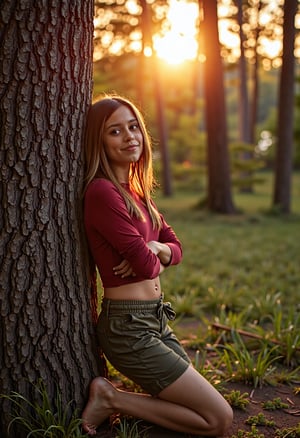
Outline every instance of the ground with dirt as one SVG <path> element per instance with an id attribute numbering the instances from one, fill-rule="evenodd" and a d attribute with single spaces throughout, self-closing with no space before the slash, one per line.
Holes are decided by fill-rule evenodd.
<path id="1" fill-rule="evenodd" d="M 229 383 L 224 386 L 229 392 L 232 390 L 239 390 L 241 394 L 248 393 L 250 401 L 245 410 L 238 409 L 234 409 L 234 418 L 232 426 L 224 438 L 231 438 L 237 435 L 239 430 L 245 431 L 244 435 L 251 430 L 251 426 L 245 423 L 248 418 L 256 416 L 261 412 L 266 419 L 274 421 L 274 426 L 263 426 L 261 425 L 255 426 L 261 435 L 251 435 L 259 438 L 272 438 L 276 437 L 276 429 L 285 429 L 293 427 L 300 423 L 300 396 L 294 394 L 292 387 L 284 385 L 279 385 L 275 387 L 267 386 L 260 389 L 254 389 L 246 385 L 238 383 Z M 143 436 L 143 431 L 147 429 L 147 438 L 186 438 L 191 436 L 163 429 L 151 424 L 144 423 L 140 423 L 141 436 Z M 264 402 L 276 399 L 280 398 L 282 402 L 287 404 L 289 408 L 283 409 L 279 409 L 271 411 L 263 409 L 262 404 Z M 112 433 L 110 424 L 107 422 L 98 429 L 97 437 L 105 438 L 116 437 L 116 433 Z M 299 437 L 300 433 L 296 436 Z"/>
<path id="2" fill-rule="evenodd" d="M 289 438 L 300 437 L 300 394 L 295 394 L 294 388 L 288 385 L 266 386 L 262 388 L 253 388 L 242 383 L 236 382 L 223 383 L 222 393 L 230 393 L 232 390 L 237 391 L 241 394 L 248 393 L 249 403 L 244 410 L 234 408 L 234 418 L 232 426 L 224 438 L 274 438 L 280 436 L 275 431 L 294 427 L 299 425 L 299 433 L 292 435 L 285 435 Z M 147 424 L 143 422 L 138 424 L 141 431 L 140 436 L 145 437 L 142 431 L 147 430 L 146 438 L 187 438 L 192 436 L 190 435 L 182 434 L 161 428 L 152 424 Z M 185 338 L 182 342 L 192 360 L 195 355 L 195 351 L 187 348 L 188 342 L 193 336 L 197 329 L 195 322 L 185 322 L 180 325 L 184 329 L 181 333 L 181 339 Z M 249 418 L 257 416 L 259 414 L 263 414 L 265 419 L 275 422 L 273 426 L 265 426 L 259 425 L 255 426 L 258 431 L 258 434 L 247 435 L 251 430 L 251 426 L 245 423 Z M 279 398 L 284 403 L 288 405 L 286 409 L 265 410 L 262 404 Z M 117 435 L 111 431 L 111 425 L 107 422 L 98 429 L 97 437 L 106 438 L 115 438 Z M 238 436 L 238 431 L 245 431 L 242 435 Z"/>

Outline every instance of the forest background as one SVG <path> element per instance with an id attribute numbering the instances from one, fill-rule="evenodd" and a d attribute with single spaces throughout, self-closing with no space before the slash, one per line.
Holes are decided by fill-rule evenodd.
<path id="1" fill-rule="evenodd" d="M 178 188 L 193 188 L 206 194 L 210 170 L 207 122 L 209 115 L 205 110 L 205 79 L 204 66 L 206 57 L 203 12 L 196 2 L 182 2 L 174 1 L 169 4 L 162 2 L 154 2 L 146 6 L 147 13 L 141 13 L 142 3 L 126 2 L 108 6 L 103 2 L 96 2 L 94 70 L 94 98 L 103 92 L 117 92 L 132 98 L 142 109 L 147 119 L 150 131 L 154 138 L 156 167 L 163 192 L 169 196 L 173 191 L 173 184 Z M 228 147 L 230 159 L 230 175 L 233 188 L 252 192 L 254 183 L 259 183 L 261 171 L 268 169 L 276 176 L 276 155 L 280 155 L 278 141 L 284 129 L 292 131 L 292 148 L 287 146 L 285 138 L 284 156 L 290 155 L 290 171 L 299 169 L 300 160 L 299 107 L 299 36 L 296 31 L 290 42 L 296 62 L 287 67 L 295 73 L 282 79 L 283 28 L 283 3 L 258 1 L 244 2 L 225 1 L 218 4 L 218 37 L 214 40 L 216 45 L 208 49 L 221 54 L 223 71 L 219 74 L 213 70 L 210 79 L 211 83 L 224 81 L 225 107 L 221 105 L 212 117 L 226 119 L 226 127 L 222 133 L 224 137 L 222 147 Z M 293 101 L 290 110 L 285 106 L 284 115 L 280 115 L 280 80 L 283 80 L 282 89 L 293 91 Z M 289 128 L 279 121 L 285 117 L 289 118 Z M 294 18 L 296 30 L 299 26 L 297 12 Z M 269 206 L 282 202 L 274 199 Z M 140 60 L 140 52 L 148 54 Z M 211 34 L 213 24 L 209 28 Z"/>

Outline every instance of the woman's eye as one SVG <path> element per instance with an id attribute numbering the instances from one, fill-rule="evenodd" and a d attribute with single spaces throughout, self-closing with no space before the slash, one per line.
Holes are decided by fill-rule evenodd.
<path id="1" fill-rule="evenodd" d="M 136 130 L 140 127 L 136 124 L 132 124 L 134 125 L 131 125 L 130 129 L 132 130 Z"/>
<path id="2" fill-rule="evenodd" d="M 118 135 L 120 132 L 120 130 L 118 129 L 113 129 L 111 132 L 112 135 Z"/>

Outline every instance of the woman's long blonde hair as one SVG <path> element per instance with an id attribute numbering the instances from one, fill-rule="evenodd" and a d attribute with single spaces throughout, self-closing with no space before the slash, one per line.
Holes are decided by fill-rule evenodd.
<path id="1" fill-rule="evenodd" d="M 122 186 L 118 181 L 112 170 L 105 150 L 103 138 L 105 124 L 108 119 L 113 113 L 117 109 L 122 105 L 128 107 L 133 113 L 137 120 L 143 136 L 143 151 L 139 160 L 135 163 L 131 163 L 129 179 L 130 187 L 141 198 L 148 210 L 152 221 L 153 227 L 160 229 L 161 225 L 161 217 L 151 201 L 151 196 L 154 184 L 152 161 L 152 146 L 150 137 L 147 131 L 143 117 L 138 108 L 126 98 L 116 95 L 105 95 L 103 98 L 92 104 L 89 110 L 87 118 L 85 138 L 85 153 L 86 167 L 85 186 L 84 193 L 92 180 L 96 177 L 102 177 L 111 181 L 118 189 L 123 197 L 130 215 L 135 216 L 143 221 L 143 214 L 134 199 Z"/>

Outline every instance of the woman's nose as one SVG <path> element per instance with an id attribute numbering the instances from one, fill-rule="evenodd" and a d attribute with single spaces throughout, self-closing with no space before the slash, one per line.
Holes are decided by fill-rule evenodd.
<path id="1" fill-rule="evenodd" d="M 134 139 L 134 134 L 130 129 L 126 129 L 125 133 L 126 131 L 126 138 L 132 139 L 133 137 Z"/>

